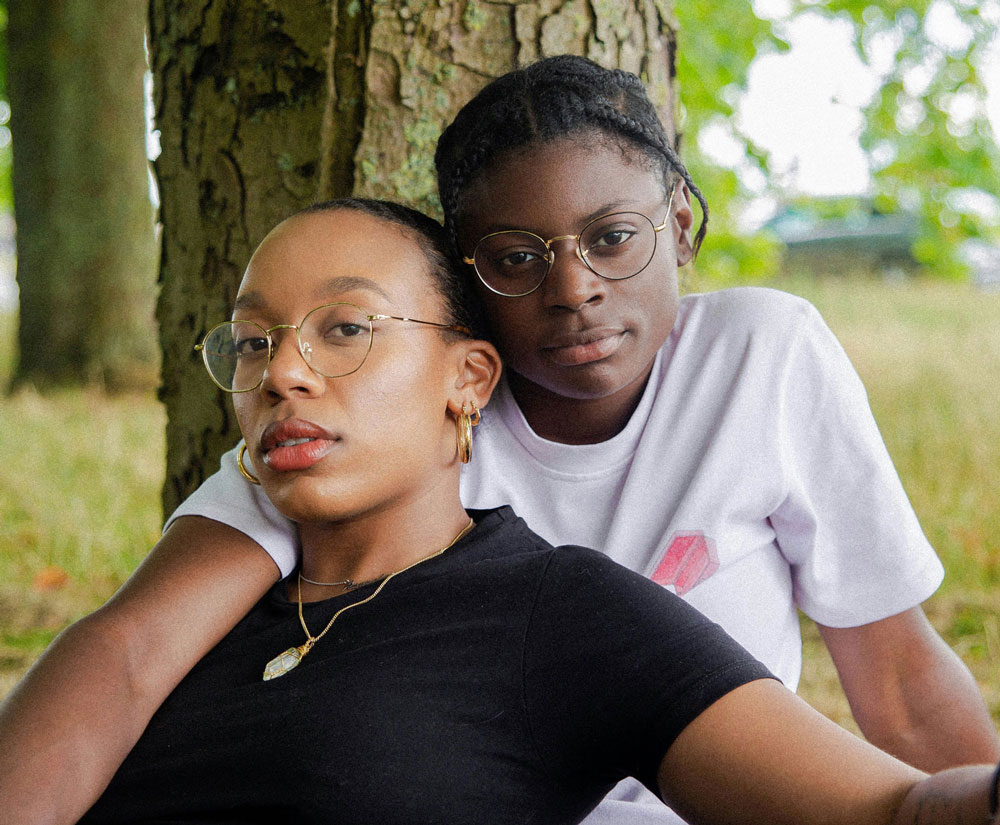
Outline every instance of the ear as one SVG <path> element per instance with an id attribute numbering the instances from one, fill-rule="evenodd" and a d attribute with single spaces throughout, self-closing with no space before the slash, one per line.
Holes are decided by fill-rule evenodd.
<path id="1" fill-rule="evenodd" d="M 691 233 L 694 222 L 694 215 L 691 204 L 690 192 L 686 184 L 681 180 L 675 184 L 673 195 L 672 208 L 673 215 L 672 224 L 677 263 L 679 267 L 689 263 L 693 256 L 693 251 Z"/>
<path id="2" fill-rule="evenodd" d="M 485 340 L 471 339 L 457 345 L 460 362 L 453 390 L 449 393 L 448 408 L 455 416 L 461 414 L 463 405 L 474 403 L 480 409 L 486 407 L 501 374 L 501 359 L 495 347 Z"/>

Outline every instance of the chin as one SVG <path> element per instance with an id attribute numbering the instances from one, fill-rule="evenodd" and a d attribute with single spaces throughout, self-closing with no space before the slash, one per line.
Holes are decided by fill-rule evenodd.
<path id="1" fill-rule="evenodd" d="M 262 485 L 265 492 L 278 511 L 286 518 L 297 523 L 318 523 L 336 521 L 344 517 L 343 507 L 331 507 L 331 502 L 344 503 L 345 497 L 341 491 L 317 489 L 316 480 L 298 478 L 286 483 L 266 483 Z"/>
<path id="2" fill-rule="evenodd" d="M 632 386 L 648 374 L 648 365 L 642 369 L 624 374 L 620 366 L 597 362 L 590 364 L 561 370 L 559 374 L 540 374 L 536 377 L 530 376 L 522 376 L 545 390 L 560 397 L 578 400 L 594 400 L 610 397 Z"/>

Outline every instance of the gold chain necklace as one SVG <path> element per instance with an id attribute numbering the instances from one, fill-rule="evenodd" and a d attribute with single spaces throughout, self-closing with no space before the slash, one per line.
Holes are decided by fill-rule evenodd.
<path id="1" fill-rule="evenodd" d="M 342 586 L 347 590 L 352 590 L 371 582 L 355 582 L 349 578 L 344 580 L 332 582 L 323 582 L 311 579 L 301 574 L 301 571 L 298 575 L 300 581 L 305 581 L 310 584 L 327 587 Z"/>
<path id="2" fill-rule="evenodd" d="M 470 518 L 469 523 L 444 547 L 385 577 L 376 589 L 366 598 L 354 603 L 346 605 L 338 610 L 323 629 L 316 637 L 311 634 L 304 620 L 301 593 L 301 574 L 299 574 L 298 589 L 298 615 L 301 626 L 307 637 L 305 643 L 288 649 L 267 663 L 263 675 L 263 680 L 267 681 L 284 675 L 298 666 L 304 657 L 313 647 L 331 628 L 335 622 L 345 611 L 364 604 L 374 599 L 392 578 L 411 569 L 416 566 L 440 555 L 453 546 L 474 527 L 474 521 Z"/>

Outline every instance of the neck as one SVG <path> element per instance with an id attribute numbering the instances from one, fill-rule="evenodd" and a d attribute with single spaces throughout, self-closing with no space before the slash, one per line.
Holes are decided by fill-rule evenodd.
<path id="1" fill-rule="evenodd" d="M 318 582 L 340 582 L 346 580 L 361 583 L 383 578 L 431 555 L 445 547 L 469 524 L 469 519 L 456 494 L 451 501 L 414 509 L 390 505 L 378 510 L 336 522 L 300 524 L 299 531 L 302 547 L 302 575 Z M 347 591 L 348 587 L 319 586 L 303 581 L 301 585 L 302 602 L 323 600 Z M 290 596 L 295 599 L 297 582 L 292 578 L 290 586 Z"/>
<path id="2" fill-rule="evenodd" d="M 513 395 L 532 430 L 542 438 L 559 443 L 572 444 L 591 444 L 606 441 L 618 434 L 626 427 L 642 396 L 652 368 L 651 363 L 636 380 L 611 394 L 596 398 L 578 398 L 559 395 L 534 383 L 512 371 L 508 371 L 507 380 Z"/>

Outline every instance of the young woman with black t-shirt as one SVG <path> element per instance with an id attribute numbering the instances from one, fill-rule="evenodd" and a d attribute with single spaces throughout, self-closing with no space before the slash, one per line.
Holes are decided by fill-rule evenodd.
<path id="1" fill-rule="evenodd" d="M 665 589 L 592 551 L 571 547 L 554 549 L 529 531 L 508 508 L 469 514 L 459 501 L 459 468 L 471 456 L 470 434 L 500 375 L 494 346 L 474 336 L 456 289 L 459 283 L 433 222 L 403 207 L 368 200 L 323 204 L 284 221 L 264 240 L 247 267 L 231 321 L 210 330 L 201 348 L 212 379 L 231 394 L 245 442 L 240 465 L 300 532 L 303 559 L 296 576 L 278 584 L 190 673 L 167 699 L 83 823 L 165 822 L 468 823 L 577 823 L 623 776 L 635 776 L 693 822 L 886 823 L 988 821 L 993 767 L 959 768 L 931 779 L 845 732 L 807 707 L 716 626 Z"/>

